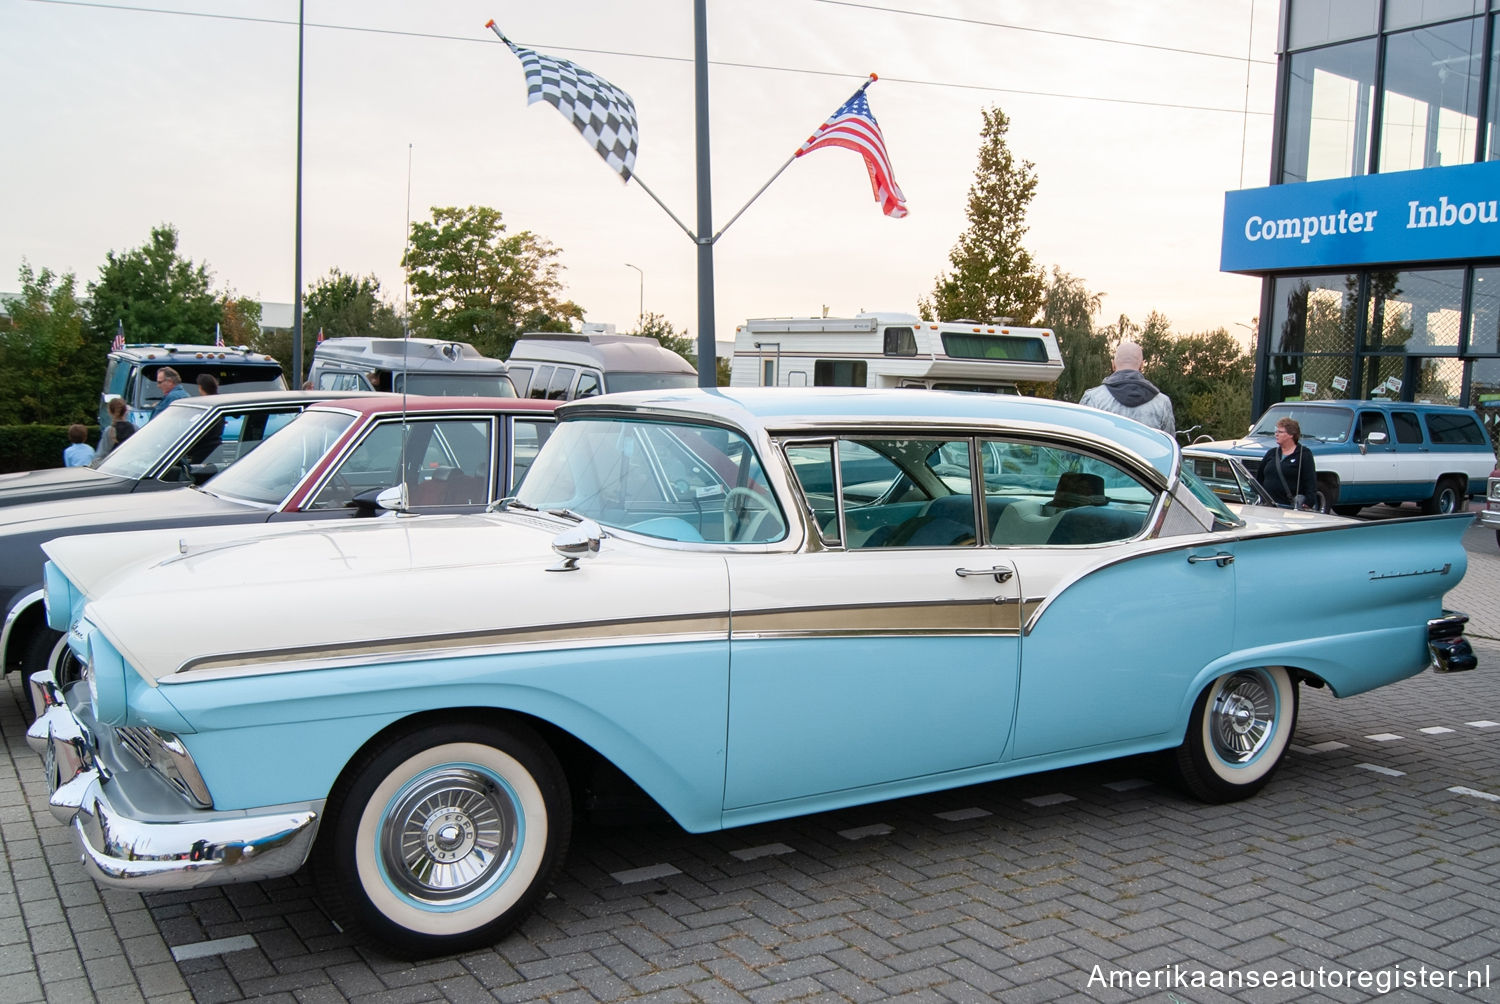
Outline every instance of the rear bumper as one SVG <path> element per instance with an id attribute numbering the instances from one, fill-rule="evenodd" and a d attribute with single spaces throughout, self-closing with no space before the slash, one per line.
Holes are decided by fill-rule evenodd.
<path id="1" fill-rule="evenodd" d="M 108 742 L 102 748 L 97 737 L 108 733 L 68 706 L 49 671 L 32 675 L 32 697 L 39 716 L 28 732 L 28 743 L 44 757 L 52 815 L 69 825 L 87 871 L 98 883 L 146 892 L 255 881 L 293 874 L 306 861 L 318 828 L 321 806 L 286 806 L 250 812 L 192 809 L 158 774 L 122 755 Z"/>
<path id="2" fill-rule="evenodd" d="M 1464 614 L 1445 610 L 1443 616 L 1428 621 L 1428 644 L 1432 659 L 1431 668 L 1438 672 L 1454 672 L 1471 670 L 1477 667 L 1477 660 L 1467 639 L 1463 637 L 1464 626 L 1469 618 Z"/>

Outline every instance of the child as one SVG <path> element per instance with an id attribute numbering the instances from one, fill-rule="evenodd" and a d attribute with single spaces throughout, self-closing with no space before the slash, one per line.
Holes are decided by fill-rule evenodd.
<path id="1" fill-rule="evenodd" d="M 63 451 L 64 467 L 85 467 L 90 465 L 94 457 L 94 450 L 86 444 L 87 429 L 84 425 L 75 423 L 69 426 L 68 433 L 70 445 Z"/>

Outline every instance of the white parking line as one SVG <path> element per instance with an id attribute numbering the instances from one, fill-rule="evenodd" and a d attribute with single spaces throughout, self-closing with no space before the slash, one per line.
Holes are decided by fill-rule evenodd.
<path id="1" fill-rule="evenodd" d="M 1462 786 L 1457 786 L 1446 789 L 1452 793 L 1479 798 L 1487 801 L 1500 802 L 1500 795 L 1482 791 Z"/>
<path id="2" fill-rule="evenodd" d="M 1387 776 L 1396 777 L 1405 776 L 1404 772 L 1390 768 L 1368 763 L 1359 763 L 1354 766 Z"/>
<path id="3" fill-rule="evenodd" d="M 1385 742 L 1401 740 L 1402 736 L 1390 733 L 1380 733 L 1363 737 L 1369 740 L 1377 742 Z"/>
<path id="4" fill-rule="evenodd" d="M 1070 802 L 1076 800 L 1075 796 L 1070 795 L 1063 793 L 1055 793 L 1053 794 L 1044 795 L 1024 799 L 1028 804 L 1039 807 L 1043 807 Z"/>
<path id="5" fill-rule="evenodd" d="M 1435 727 L 1429 727 L 1418 730 L 1426 735 L 1436 735 L 1454 732 L 1455 730 L 1445 727 L 1437 726 Z"/>
<path id="6" fill-rule="evenodd" d="M 783 843 L 775 843 L 731 851 L 731 855 L 742 861 L 748 861 L 767 856 L 795 853 L 795 849 Z"/>
<path id="7" fill-rule="evenodd" d="M 1467 722 L 1466 724 L 1471 727 L 1486 729 L 1500 727 L 1500 723 L 1487 720 Z"/>
<path id="8" fill-rule="evenodd" d="M 867 837 L 888 835 L 895 829 L 889 824 L 879 823 L 837 832 L 840 836 L 851 841 L 863 839 Z"/>
<path id="9" fill-rule="evenodd" d="M 936 817 L 946 821 L 955 822 L 981 818 L 991 815 L 990 811 L 977 807 L 966 808 L 935 813 Z"/>
<path id="10" fill-rule="evenodd" d="M 177 962 L 240 951 L 256 949 L 258 945 L 253 935 L 241 935 L 232 937 L 192 943 L 171 947 L 171 954 Z"/>
<path id="11" fill-rule="evenodd" d="M 672 865 L 665 863 L 612 873 L 611 877 L 622 885 L 662 878 L 681 873 L 679 869 Z"/>

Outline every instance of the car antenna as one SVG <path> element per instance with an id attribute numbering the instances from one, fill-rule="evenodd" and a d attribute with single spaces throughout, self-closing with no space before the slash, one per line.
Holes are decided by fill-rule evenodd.
<path id="1" fill-rule="evenodd" d="M 413 143 L 408 143 L 408 169 L 405 231 L 403 235 L 403 343 L 401 383 L 401 415 L 402 423 L 400 475 L 401 511 L 406 512 L 409 508 L 410 489 L 408 485 L 407 449 L 410 431 L 407 412 L 407 387 L 409 379 L 409 347 L 410 337 L 409 314 L 409 265 L 407 261 L 410 247 L 410 216 Z"/>

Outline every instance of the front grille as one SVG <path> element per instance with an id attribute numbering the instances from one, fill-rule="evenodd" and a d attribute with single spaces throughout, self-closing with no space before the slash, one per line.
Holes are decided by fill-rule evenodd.
<path id="1" fill-rule="evenodd" d="M 174 737 L 147 727 L 120 727 L 114 731 L 121 748 L 129 753 L 143 766 L 151 770 L 164 780 L 182 797 L 194 805 L 207 808 L 213 805 L 190 759 Z M 189 782 L 187 774 L 190 770 L 197 783 L 197 790 Z"/>

